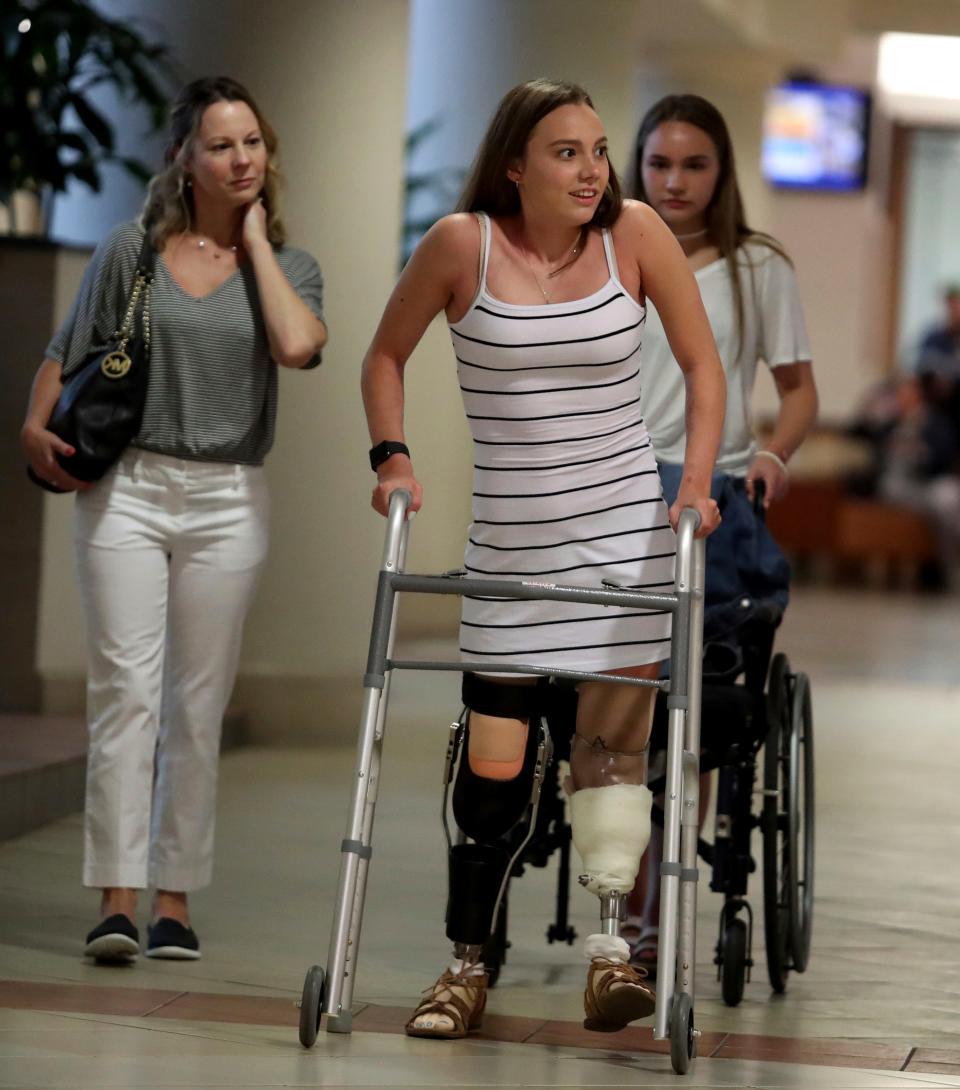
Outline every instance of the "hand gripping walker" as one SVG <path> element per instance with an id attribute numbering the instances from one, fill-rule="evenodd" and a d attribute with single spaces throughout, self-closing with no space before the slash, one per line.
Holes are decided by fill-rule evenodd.
<path id="1" fill-rule="evenodd" d="M 326 970 L 315 964 L 306 973 L 300 1009 L 300 1042 L 309 1049 L 316 1041 L 322 1015 L 327 1015 L 327 1032 L 351 1033 L 351 1010 L 380 769 L 380 760 L 391 677 L 394 670 L 423 670 L 552 676 L 581 681 L 642 685 L 667 690 L 669 735 L 667 761 L 659 950 L 654 1038 L 670 1040 L 672 1064 L 676 1073 L 685 1074 L 695 1053 L 696 1032 L 693 1019 L 697 864 L 700 705 L 704 571 L 704 542 L 693 538 L 699 519 L 692 509 L 683 510 L 679 523 L 675 581 L 673 593 L 651 593 L 605 586 L 595 588 L 464 577 L 460 572 L 437 576 L 408 574 L 403 571 L 409 526 L 406 516 L 411 496 L 402 490 L 392 494 L 368 651 L 354 781 L 346 834 L 341 846 L 339 885 Z M 670 677 L 666 682 L 510 663 L 407 661 L 391 659 L 399 592 L 457 595 L 478 594 L 509 598 L 567 601 L 598 605 L 668 610 L 673 614 Z M 613 915 L 601 922 L 605 933 L 618 935 L 620 920 Z"/>

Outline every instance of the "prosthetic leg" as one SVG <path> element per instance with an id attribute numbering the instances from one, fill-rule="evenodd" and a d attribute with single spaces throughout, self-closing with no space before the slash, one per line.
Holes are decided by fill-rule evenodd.
<path id="1" fill-rule="evenodd" d="M 453 960 L 417 1008 L 405 1028 L 409 1036 L 462 1037 L 481 1024 L 488 980 L 482 961 L 483 946 L 492 933 L 511 872 L 533 832 L 545 770 L 551 756 L 550 736 L 538 713 L 538 685 L 496 684 L 473 674 L 465 674 L 463 685 L 464 711 L 459 721 L 451 725 L 444 775 L 443 820 L 448 847 L 448 898 L 446 914 L 446 935 L 454 943 Z M 522 732 L 516 733 L 505 723 L 510 739 L 496 759 L 470 750 L 470 712 L 526 723 Z M 453 785 L 452 810 L 459 834 L 452 838 L 446 817 L 451 781 Z"/>
<path id="2" fill-rule="evenodd" d="M 599 736 L 592 743 L 577 733 L 571 751 L 571 823 L 574 843 L 584 863 L 579 882 L 601 901 L 601 932 L 587 937 L 584 950 L 590 961 L 585 999 L 585 1029 L 613 1033 L 635 1020 L 654 1013 L 655 992 L 643 981 L 647 971 L 629 966 L 629 946 L 619 933 L 626 914 L 626 898 L 633 887 L 642 857 L 650 838 L 652 795 L 640 781 L 644 780 L 646 751 L 619 752 L 608 749 Z"/>

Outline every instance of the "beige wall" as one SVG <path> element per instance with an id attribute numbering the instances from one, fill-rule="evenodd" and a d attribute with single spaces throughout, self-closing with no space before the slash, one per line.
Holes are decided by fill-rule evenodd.
<path id="1" fill-rule="evenodd" d="M 867 188 L 859 193 L 778 193 L 773 199 L 771 228 L 784 243 L 795 261 L 806 308 L 821 400 L 821 421 L 840 425 L 853 415 L 866 389 L 885 375 L 888 364 L 888 336 L 893 283 L 898 274 L 893 264 L 894 227 L 889 210 L 890 121 L 879 107 L 874 112 Z M 853 36 L 824 74 L 826 78 L 871 88 L 876 70 L 876 39 Z"/>
<path id="2" fill-rule="evenodd" d="M 44 494 L 43 541 L 38 610 L 37 647 L 37 669 L 42 681 L 44 707 L 50 711 L 75 711 L 82 706 L 85 651 L 83 624 L 74 574 L 72 543 L 73 499 Z M 57 267 L 53 313 L 55 326 L 65 317 L 79 285 L 90 252 L 83 250 L 63 250 L 60 255 Z M 45 345 L 38 345 L 35 352 L 39 361 Z"/>

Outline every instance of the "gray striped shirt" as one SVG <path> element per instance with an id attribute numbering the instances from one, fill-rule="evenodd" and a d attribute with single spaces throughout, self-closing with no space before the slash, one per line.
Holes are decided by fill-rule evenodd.
<path id="1" fill-rule="evenodd" d="M 273 445 L 277 402 L 277 366 L 271 358 L 254 273 L 250 262 L 243 265 L 218 288 L 199 299 L 184 291 L 172 277 L 161 256 L 157 258 L 151 303 L 150 381 L 142 426 L 132 445 L 151 451 L 187 459 L 260 465 Z M 128 298 L 144 233 L 134 222 L 117 227 L 98 246 L 88 266 L 73 307 L 46 350 L 46 356 L 62 365 L 62 378 L 68 378 L 93 351 L 107 346 Z M 302 250 L 283 245 L 273 251 L 284 276 L 315 315 L 322 320 L 323 277 L 315 260 Z M 307 366 L 317 366 L 319 356 Z"/>

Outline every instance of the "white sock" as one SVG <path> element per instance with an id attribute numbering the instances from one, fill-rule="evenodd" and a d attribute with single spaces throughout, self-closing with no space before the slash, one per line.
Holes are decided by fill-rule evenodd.
<path id="1" fill-rule="evenodd" d="M 585 955 L 588 960 L 598 957 L 626 963 L 629 959 L 630 948 L 627 942 L 622 937 L 603 934 L 592 934 L 586 938 L 584 948 Z"/>
<path id="2" fill-rule="evenodd" d="M 448 967 L 449 971 L 455 975 L 461 975 L 465 966 L 468 964 L 464 959 L 454 958 L 450 963 Z M 484 974 L 485 970 L 483 962 L 481 961 L 470 964 L 468 971 L 463 975 L 470 976 L 479 976 Z"/>

